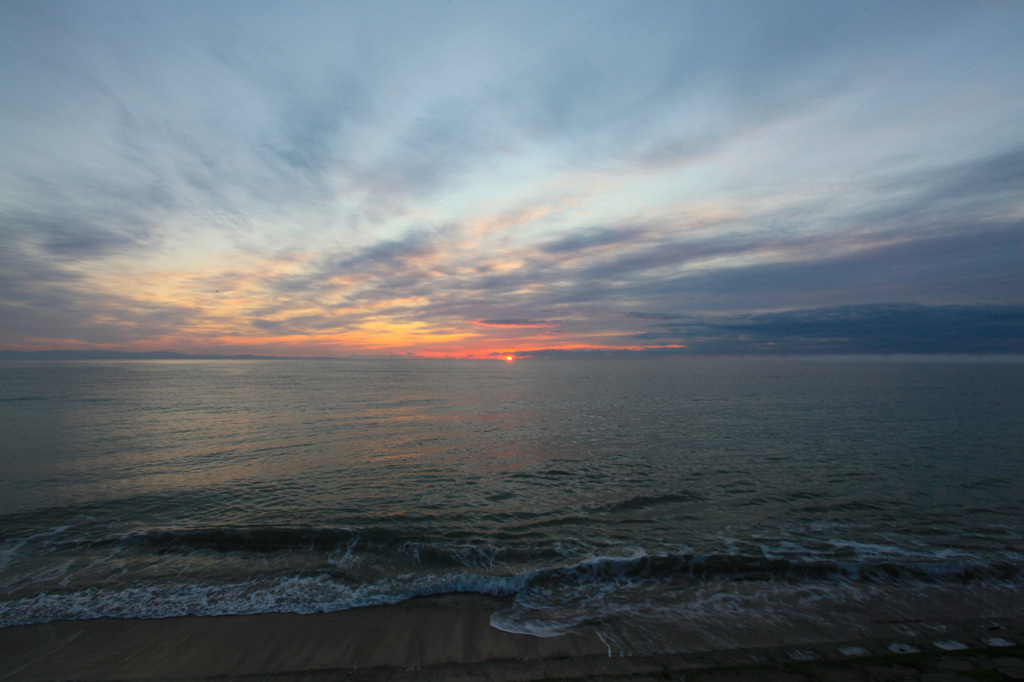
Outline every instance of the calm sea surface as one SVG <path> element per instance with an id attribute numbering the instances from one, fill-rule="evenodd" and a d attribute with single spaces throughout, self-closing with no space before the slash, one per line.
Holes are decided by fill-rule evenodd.
<path id="1" fill-rule="evenodd" d="M 244 361 L 0 362 L 0 626 L 80 618 L 330 611 L 455 591 L 509 596 L 491 622 L 504 630 L 546 635 L 586 629 L 603 632 L 609 643 L 683 621 L 710 631 L 724 623 L 819 628 L 847 619 L 847 625 L 911 616 L 998 615 L 1024 598 L 1024 363 L 680 359 L 664 361 Z"/>

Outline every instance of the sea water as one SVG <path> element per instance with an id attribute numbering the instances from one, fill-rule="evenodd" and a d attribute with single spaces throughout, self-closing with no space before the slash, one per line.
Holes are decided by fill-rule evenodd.
<path id="1" fill-rule="evenodd" d="M 664 650 L 668 630 L 701 632 L 703 644 L 751 642 L 776 628 L 843 636 L 878 621 L 1020 614 L 1024 572 L 1024 363 L 867 359 L 677 359 L 654 360 L 522 360 L 511 362 L 438 360 L 0 361 L 0 626 L 89 618 L 331 611 L 454 592 L 506 596 L 491 623 L 504 630 L 543 636 L 592 631 L 616 647 L 628 640 Z"/>

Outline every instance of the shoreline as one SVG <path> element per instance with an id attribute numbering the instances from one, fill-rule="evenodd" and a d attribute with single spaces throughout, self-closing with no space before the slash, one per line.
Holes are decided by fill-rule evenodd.
<path id="1" fill-rule="evenodd" d="M 546 638 L 504 632 L 490 626 L 490 614 L 508 604 L 506 599 L 476 595 L 454 594 L 419 598 L 396 604 L 309 615 L 275 613 L 237 616 L 188 616 L 158 619 L 105 619 L 70 621 L 0 628 L 0 682 L 48 682 L 71 679 L 100 681 L 212 679 L 282 680 L 478 679 L 529 680 L 615 676 L 626 679 L 657 675 L 663 679 L 712 677 L 727 670 L 760 678 L 775 675 L 799 675 L 800 666 L 823 666 L 844 669 L 865 665 L 901 665 L 908 671 L 929 670 L 943 662 L 970 657 L 975 671 L 980 660 L 1011 661 L 1024 655 L 1024 617 L 930 620 L 878 623 L 857 640 L 833 641 L 779 641 L 771 646 L 721 648 L 660 653 L 640 652 L 610 656 L 608 647 L 598 635 L 572 634 Z M 1024 679 L 1024 667 L 1020 678 L 994 677 L 988 679 Z"/>

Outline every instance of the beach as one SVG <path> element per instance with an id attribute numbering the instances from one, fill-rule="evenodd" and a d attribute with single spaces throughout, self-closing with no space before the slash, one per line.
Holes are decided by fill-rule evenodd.
<path id="1" fill-rule="evenodd" d="M 978 670 L 993 674 L 982 679 L 1020 679 L 1024 674 L 1024 617 L 880 623 L 859 639 L 840 642 L 801 636 L 798 641 L 778 640 L 774 646 L 740 647 L 611 656 L 600 637 L 574 634 L 545 638 L 505 633 L 489 625 L 489 617 L 504 600 L 468 595 L 447 595 L 320 615 L 268 614 L 237 616 L 65 621 L 0 629 L 0 679 L 7 681 L 213 679 L 480 679 L 503 680 L 596 679 L 914 679 L 932 673 L 978 679 Z"/>

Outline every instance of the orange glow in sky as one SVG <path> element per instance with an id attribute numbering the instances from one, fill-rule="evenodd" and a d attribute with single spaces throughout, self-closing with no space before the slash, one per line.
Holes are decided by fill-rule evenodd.
<path id="1" fill-rule="evenodd" d="M 1020 239 L 1023 100 L 1018 72 L 1024 3 L 944 3 L 940 21 L 929 4 L 815 3 L 812 19 L 787 4 L 752 3 L 740 12 L 723 3 L 628 3 L 599 0 L 562 12 L 563 2 L 531 3 L 439 3 L 406 12 L 372 3 L 218 3 L 200 18 L 165 3 L 115 4 L 96 11 L 89 3 L 0 3 L 0 51 L 6 104 L 0 123 L 6 146 L 0 157 L 0 350 L 106 350 L 311 357 L 470 358 L 500 361 L 609 356 L 909 353 L 1024 353 Z M 207 45 L 210 19 L 233 29 L 231 41 Z M 266 45 L 272 35 L 273 68 L 252 72 Z M 730 26 L 731 41 L 704 26 Z M 679 43 L 699 60 L 679 59 Z M 359 40 L 338 39 L 337 24 Z"/>

